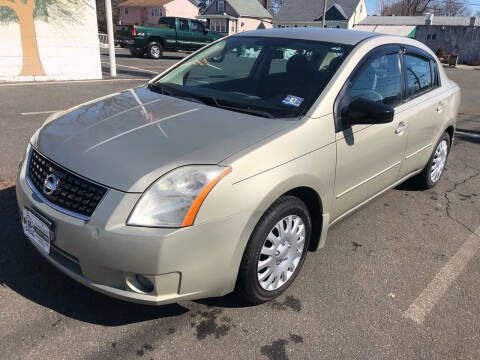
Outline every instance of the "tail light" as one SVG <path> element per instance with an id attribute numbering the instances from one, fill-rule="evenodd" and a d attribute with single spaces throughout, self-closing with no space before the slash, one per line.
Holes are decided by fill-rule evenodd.
<path id="1" fill-rule="evenodd" d="M 137 36 L 136 30 L 136 26 L 134 25 L 132 29 L 132 35 L 133 37 Z"/>

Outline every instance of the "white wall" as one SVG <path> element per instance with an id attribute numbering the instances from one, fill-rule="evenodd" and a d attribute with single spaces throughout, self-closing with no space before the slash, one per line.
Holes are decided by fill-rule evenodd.
<path id="1" fill-rule="evenodd" d="M 347 28 L 352 29 L 355 25 L 359 23 L 367 17 L 367 12 L 365 0 L 361 0 L 357 5 L 355 11 L 349 20 Z"/>
<path id="2" fill-rule="evenodd" d="M 62 80 L 101 79 L 102 75 L 101 69 L 95 1 L 91 0 L 85 0 L 89 4 L 83 8 L 83 16 L 79 16 L 76 23 L 57 21 L 48 23 L 35 19 L 35 29 L 40 59 L 45 75 L 41 76 L 18 76 L 22 69 L 23 57 L 19 23 L 0 24 L 0 74 L 0 81 L 27 81 Z"/>

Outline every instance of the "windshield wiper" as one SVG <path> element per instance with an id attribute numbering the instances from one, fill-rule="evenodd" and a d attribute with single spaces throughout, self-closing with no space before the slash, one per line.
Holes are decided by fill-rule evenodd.
<path id="1" fill-rule="evenodd" d="M 220 104 L 216 98 L 212 97 L 208 96 L 210 97 L 202 97 L 202 100 L 207 99 L 211 101 L 216 107 L 228 110 L 240 112 L 252 115 L 260 116 L 268 118 L 274 118 L 274 116 L 270 113 L 266 111 L 256 109 L 252 109 L 248 107 L 241 107 L 237 106 Z"/>
<path id="2" fill-rule="evenodd" d="M 162 95 L 176 96 L 169 88 L 159 83 L 154 83 L 156 84 L 150 83 L 148 84 L 148 88 L 153 90 L 156 91 L 160 91 Z"/>
<path id="3" fill-rule="evenodd" d="M 268 118 L 275 118 L 272 114 L 264 110 L 252 109 L 248 107 L 242 107 L 229 104 L 220 104 L 217 99 L 211 96 L 195 96 L 191 94 L 185 95 L 173 92 L 170 88 L 166 86 L 159 83 L 149 84 L 149 88 L 151 88 L 155 91 L 160 91 L 161 94 L 178 98 L 185 100 L 214 106 L 222 109 L 240 112 L 252 115 L 260 116 Z"/>
<path id="4" fill-rule="evenodd" d="M 190 101 L 198 103 L 205 104 L 205 102 L 199 98 L 197 97 L 189 96 L 185 96 L 178 94 L 177 94 L 170 90 L 170 88 L 169 88 L 164 85 L 157 83 L 155 84 L 148 84 L 149 88 L 151 88 L 155 91 L 156 91 L 160 90 L 161 94 L 178 98 L 188 101 Z"/>

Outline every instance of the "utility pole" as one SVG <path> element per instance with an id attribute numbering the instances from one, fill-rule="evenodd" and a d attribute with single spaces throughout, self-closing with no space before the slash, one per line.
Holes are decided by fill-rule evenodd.
<path id="1" fill-rule="evenodd" d="M 117 76 L 116 68 L 115 53 L 115 47 L 113 29 L 113 22 L 112 7 L 111 0 L 105 0 L 105 12 L 107 27 L 108 40 L 109 50 L 110 70 L 110 74 L 113 78 Z"/>
<path id="2" fill-rule="evenodd" d="M 326 12 L 327 4 L 327 0 L 324 0 L 323 10 L 322 23 L 322 28 L 325 28 L 325 20 Z"/>

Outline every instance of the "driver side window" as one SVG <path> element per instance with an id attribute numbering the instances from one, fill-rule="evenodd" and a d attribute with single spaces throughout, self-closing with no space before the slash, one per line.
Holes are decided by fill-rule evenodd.
<path id="1" fill-rule="evenodd" d="M 351 102 L 358 98 L 363 98 L 385 104 L 391 106 L 399 105 L 402 99 L 401 92 L 401 75 L 399 57 L 398 53 L 380 54 L 369 59 L 367 61 L 353 78 L 347 92 Z"/>

